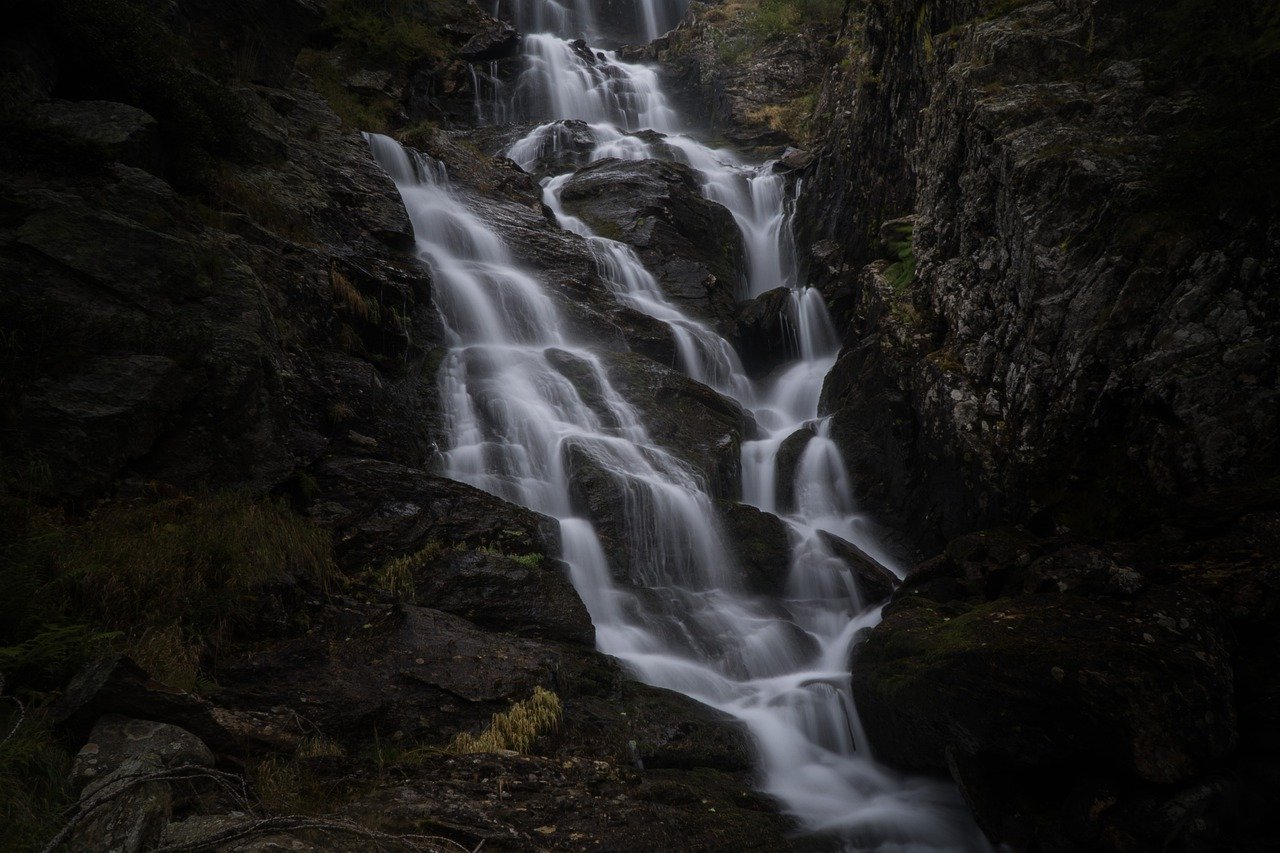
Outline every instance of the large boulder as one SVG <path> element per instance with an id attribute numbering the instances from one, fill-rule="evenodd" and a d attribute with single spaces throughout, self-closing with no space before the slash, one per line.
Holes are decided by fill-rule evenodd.
<path id="1" fill-rule="evenodd" d="M 554 520 L 505 501 L 473 487 L 408 466 L 362 458 L 334 458 L 316 466 L 310 474 L 315 486 L 308 512 L 318 522 L 334 530 L 335 548 L 340 565 L 351 571 L 380 567 L 391 560 L 430 548 L 485 549 L 510 556 L 557 557 L 559 550 L 559 529 Z"/>
<path id="2" fill-rule="evenodd" d="M 726 535 L 726 541 L 742 572 L 743 587 L 751 592 L 776 597 L 784 592 L 790 567 L 791 545 L 786 524 L 776 516 L 746 504 L 723 501 L 717 504 Z"/>
<path id="3" fill-rule="evenodd" d="M 885 566 L 854 544 L 825 530 L 819 530 L 817 535 L 826 547 L 847 565 L 854 575 L 865 606 L 881 603 L 889 597 L 898 583 L 897 577 Z"/>
<path id="4" fill-rule="evenodd" d="M 206 745 L 192 733 L 171 724 L 130 718 L 113 714 L 102 716 L 95 725 L 88 741 L 77 754 L 72 768 L 71 779 L 73 787 L 81 789 L 111 773 L 127 760 L 137 759 L 155 767 L 172 769 L 189 766 L 210 767 L 214 766 L 214 756 Z"/>
<path id="5" fill-rule="evenodd" d="M 736 333 L 743 365 L 750 375 L 763 376 L 796 356 L 795 328 L 793 321 L 792 296 L 789 288 L 778 287 L 738 306 L 735 317 Z"/>
<path id="6" fill-rule="evenodd" d="M 595 636 L 590 616 L 569 579 L 568 568 L 563 562 L 538 554 L 506 554 L 490 549 L 471 550 L 447 547 L 426 550 L 408 561 L 413 580 L 409 597 L 413 602 L 462 617 L 483 628 L 521 636 L 593 645 Z"/>
<path id="7" fill-rule="evenodd" d="M 1202 785 L 1233 749 L 1237 736 L 1232 666 L 1222 627 L 1210 601 L 1183 583 L 1152 585 L 1131 568 L 1091 549 L 1035 540 L 1023 534 L 997 532 L 968 537 L 912 575 L 886 608 L 884 619 L 853 652 L 853 690 L 863 723 L 880 759 L 906 770 L 952 774 L 984 828 L 995 837 L 1018 843 L 1095 839 L 1127 809 L 1168 802 L 1169 792 Z M 1169 827 L 1153 822 L 1145 831 L 1159 835 Z"/>
<path id="8" fill-rule="evenodd" d="M 439 611 L 412 606 L 371 604 L 338 598 L 311 616 L 313 628 L 303 635 L 249 649 L 220 665 L 216 674 L 223 689 L 218 695 L 219 703 L 249 712 L 285 707 L 303 715 L 326 736 L 341 743 L 359 745 L 390 736 L 443 745 L 457 731 L 482 727 L 493 715 L 530 696 L 537 686 L 552 686 L 560 657 L 554 649 L 529 640 L 487 633 L 461 619 Z"/>
<path id="9" fill-rule="evenodd" d="M 36 114 L 41 120 L 65 129 L 70 133 L 100 146 L 104 154 L 129 165 L 159 174 L 162 167 L 162 155 L 156 120 L 143 110 L 129 105 L 104 101 L 69 101 L 53 100 L 36 106 Z"/>
<path id="10" fill-rule="evenodd" d="M 634 353 L 607 353 L 602 356 L 613 387 L 636 409 L 652 441 L 673 454 L 701 476 L 714 497 L 731 498 L 740 493 L 741 443 L 754 432 L 754 421 L 739 403 L 676 371 Z"/>
<path id="11" fill-rule="evenodd" d="M 785 512 L 795 510 L 796 482 L 800 461 L 809 442 L 816 434 L 813 424 L 806 424 L 797 429 L 782 441 L 775 458 L 775 498 L 780 509 Z"/>
<path id="12" fill-rule="evenodd" d="M 656 160 L 626 161 L 605 158 L 579 171 L 562 187 L 561 200 L 566 211 L 582 219 L 600 235 L 633 245 L 646 267 L 655 275 L 667 296 L 691 314 L 728 331 L 738 290 L 746 272 L 740 233 L 729 210 L 702 197 L 695 172 L 683 164 Z"/>

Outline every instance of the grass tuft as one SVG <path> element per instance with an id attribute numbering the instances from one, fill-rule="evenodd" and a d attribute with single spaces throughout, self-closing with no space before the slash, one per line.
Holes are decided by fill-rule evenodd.
<path id="1" fill-rule="evenodd" d="M 557 729 L 563 717 L 563 706 L 557 694 L 537 686 L 531 698 L 514 704 L 509 711 L 494 715 L 489 726 L 478 735 L 459 733 L 449 746 L 449 751 L 456 753 L 489 753 L 507 751 L 526 753 L 530 751 L 538 738 Z"/>

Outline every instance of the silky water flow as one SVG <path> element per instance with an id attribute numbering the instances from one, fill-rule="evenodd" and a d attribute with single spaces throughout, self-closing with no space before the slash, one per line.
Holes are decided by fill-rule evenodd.
<path id="1" fill-rule="evenodd" d="M 785 316 L 795 357 L 765 381 L 752 383 L 731 344 L 674 305 L 628 245 L 598 235 L 563 209 L 558 196 L 569 174 L 543 180 L 544 199 L 563 227 L 587 239 L 614 297 L 670 326 L 685 374 L 736 400 L 754 416 L 760 437 L 742 445 L 742 501 L 780 516 L 789 529 L 791 556 L 784 597 L 772 600 L 741 589 L 706 483 L 651 438 L 639 414 L 614 387 L 590 340 L 575 339 L 538 275 L 518 263 L 502 237 L 477 216 L 451 187 L 444 166 L 379 135 L 368 136 L 375 157 L 395 181 L 411 218 L 421 257 L 431 270 L 448 349 L 438 377 L 446 420 L 445 474 L 559 520 L 564 560 L 597 629 L 597 648 L 620 659 L 642 681 L 681 692 L 741 720 L 754 737 L 759 752 L 760 786 L 811 832 L 834 835 L 850 850 L 989 850 L 952 785 L 899 774 L 876 763 L 860 727 L 849 687 L 849 651 L 857 633 L 878 623 L 879 607 L 864 607 L 853 573 L 832 551 L 823 532 L 846 540 L 892 569 L 894 565 L 855 506 L 846 467 L 818 409 L 822 384 L 835 362 L 838 340 L 821 295 L 798 279 L 785 180 L 769 164 L 751 164 L 684 133 L 652 70 L 566 39 L 590 28 L 589 3 L 526 0 L 516 4 L 516 23 L 533 30 L 523 38 L 524 70 L 507 104 L 477 104 L 477 116 L 521 116 L 544 121 L 506 154 L 529 171 L 556 151 L 564 120 L 586 121 L 595 145 L 586 160 L 674 158 L 697 170 L 705 197 L 728 207 L 742 232 L 749 272 L 744 298 L 783 286 L 791 289 Z M 609 480 L 625 508 L 625 554 L 609 559 L 592 522 L 575 512 L 570 477 L 584 467 Z M 797 430 L 809 433 L 784 506 L 779 503 L 779 449 Z M 639 1 L 637 34 L 652 38 L 684 4 Z M 559 369 L 572 361 L 576 384 Z"/>

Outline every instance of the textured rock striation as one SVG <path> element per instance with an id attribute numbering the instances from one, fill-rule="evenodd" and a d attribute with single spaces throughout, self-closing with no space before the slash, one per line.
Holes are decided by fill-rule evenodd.
<path id="1" fill-rule="evenodd" d="M 901 2 L 851 3 L 818 106 L 821 123 L 796 210 L 812 281 L 823 289 L 845 334 L 843 351 L 825 386 L 823 405 L 864 504 L 931 558 L 914 568 L 853 656 L 855 697 L 877 754 L 900 767 L 951 774 L 991 838 L 1037 849 L 1244 849 L 1259 844 L 1267 830 L 1249 816 L 1274 811 L 1275 744 L 1264 732 L 1276 715 L 1275 566 L 1278 307 L 1276 210 L 1237 185 L 1194 187 L 1173 179 L 1189 168 L 1182 147 L 1230 92 L 1217 76 L 1181 73 L 1191 58 L 1168 53 L 1179 11 L 1148 15 L 1127 2 Z M 1232 27 L 1251 20 L 1245 10 L 1237 20 L 1209 14 L 1204 27 Z"/>
<path id="2" fill-rule="evenodd" d="M 983 523 L 1042 512 L 1102 532 L 1214 488 L 1240 484 L 1277 471 L 1277 389 L 1276 232 L 1271 220 L 1251 209 L 1200 211 L 1189 219 L 1159 183 L 1164 148 L 1208 95 L 1170 79 L 1126 2 L 996 4 L 958 1 L 856 5 L 842 42 L 848 58 L 827 80 L 818 112 L 829 117 L 797 216 L 813 250 L 810 265 L 844 315 L 847 343 L 825 398 L 852 469 L 870 505 L 882 506 L 908 525 L 922 548 Z M 896 239 L 907 259 L 869 265 Z M 909 215 L 897 234 L 880 234 L 884 222 Z"/>

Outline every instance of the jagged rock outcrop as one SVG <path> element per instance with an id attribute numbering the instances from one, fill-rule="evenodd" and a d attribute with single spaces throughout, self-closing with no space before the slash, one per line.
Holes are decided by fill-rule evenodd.
<path id="1" fill-rule="evenodd" d="M 784 287 L 779 287 L 739 304 L 736 315 L 736 338 L 744 367 L 752 376 L 766 375 L 792 358 L 797 347 L 794 328 L 791 323 L 793 313 L 791 291 Z"/>
<path id="2" fill-rule="evenodd" d="M 843 251 L 812 264 L 834 298 L 846 305 L 847 350 L 825 398 L 855 476 L 870 501 L 905 519 L 923 548 L 980 523 L 1045 510 L 1073 526 L 1105 530 L 1213 487 L 1241 483 L 1277 469 L 1276 446 L 1255 437 L 1274 433 L 1280 416 L 1275 370 L 1277 352 L 1276 239 L 1273 225 L 1253 211 L 1222 212 L 1226 220 L 1184 215 L 1159 182 L 1169 142 L 1209 95 L 1173 77 L 1124 2 L 995 4 L 955 1 L 924 4 L 889 2 L 856 7 L 843 41 L 848 60 L 825 87 L 820 112 L 833 116 L 805 185 L 798 218 L 810 244 L 831 240 Z M 915 214 L 890 269 L 858 274 L 862 265 L 881 256 L 880 225 L 903 214 Z"/>
<path id="3" fill-rule="evenodd" d="M 5 176 L 7 213 L 0 235 L 4 320 L 12 344 L 4 370 L 7 477 L 21 479 L 36 460 L 44 472 L 37 487 L 43 494 L 94 497 L 123 483 L 157 480 L 179 486 L 274 486 L 333 446 L 379 446 L 385 454 L 415 463 L 426 458 L 433 390 L 423 381 L 436 333 L 426 274 L 409 253 L 413 234 L 392 185 L 371 160 L 359 136 L 342 132 L 337 118 L 314 91 L 245 85 L 228 94 L 249 153 L 221 163 L 205 183 L 201 202 L 170 184 L 191 153 L 174 135 L 179 118 L 162 113 L 159 123 L 141 108 L 115 102 L 53 99 L 35 102 L 24 133 L 47 132 L 83 150 L 74 170 L 32 163 Z M 79 67 L 66 62 L 53 95 L 78 95 L 88 84 Z M 215 26 L 218 19 L 193 18 L 191 27 Z"/>
<path id="4" fill-rule="evenodd" d="M 884 622 L 854 652 L 854 691 L 866 730 L 883 759 L 900 766 L 952 774 L 984 828 L 996 839 L 1051 848 L 1148 849 L 1175 841 L 1183 849 L 1247 848 L 1267 832 L 1251 815 L 1269 812 L 1276 745 L 1268 732 L 1277 716 L 1276 633 L 1275 497 L 1221 497 L 1218 510 L 1203 508 L 1136 539 L 1099 545 L 1064 537 L 1040 537 L 1024 529 L 991 530 L 958 538 L 940 556 L 915 569 L 886 609 Z"/>
<path id="5" fill-rule="evenodd" d="M 770 149 L 802 143 L 812 127 L 819 88 L 827 68 L 833 63 L 834 22 L 822 14 L 811 19 L 815 6 L 798 11 L 779 3 L 769 10 L 781 18 L 766 25 L 754 19 L 763 13 L 754 3 L 692 2 L 678 28 L 646 47 L 632 51 L 634 57 L 659 61 L 684 114 L 703 117 L 709 127 L 741 147 Z"/>
<path id="6" fill-rule="evenodd" d="M 597 234 L 631 244 L 669 298 L 691 314 L 729 330 L 738 289 L 746 271 L 740 232 L 727 208 L 703 198 L 694 172 L 682 164 L 656 160 L 626 161 L 606 158 L 577 171 L 562 187 L 561 199 L 566 211 L 584 220 Z"/>

